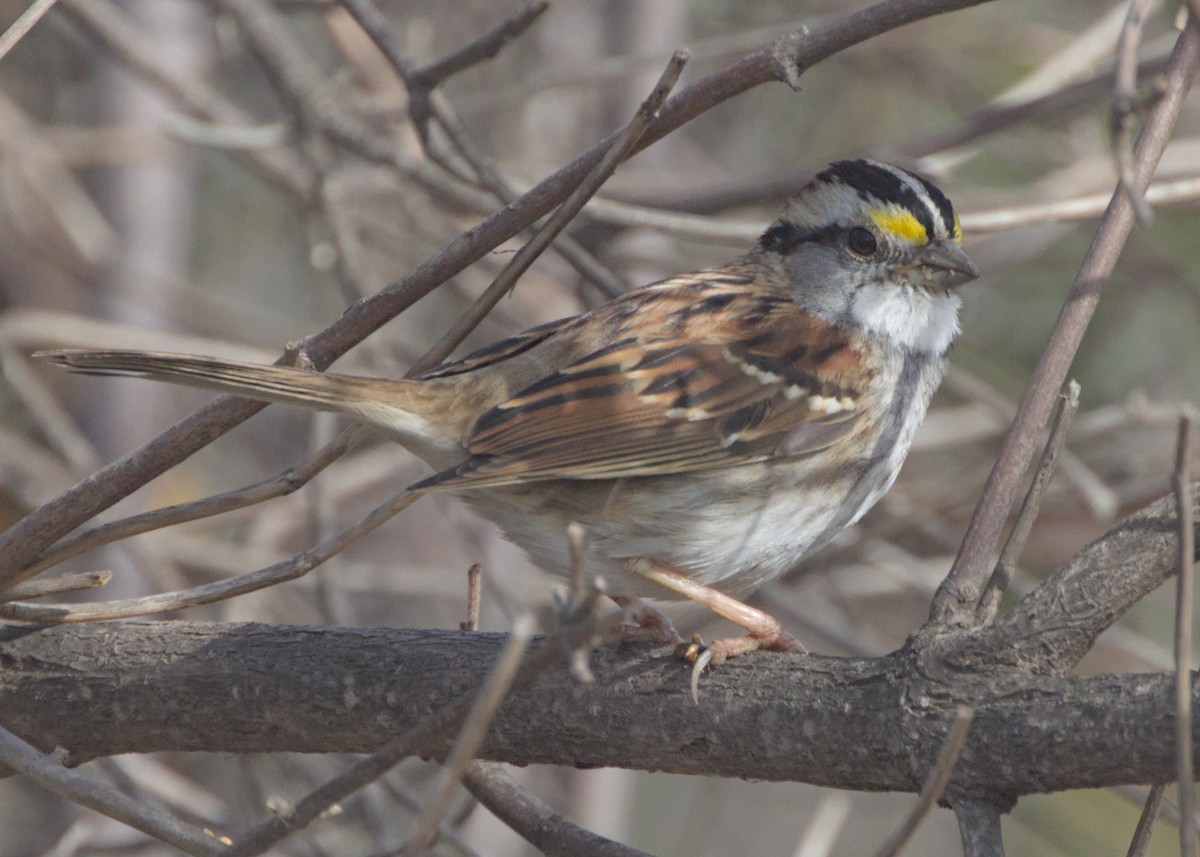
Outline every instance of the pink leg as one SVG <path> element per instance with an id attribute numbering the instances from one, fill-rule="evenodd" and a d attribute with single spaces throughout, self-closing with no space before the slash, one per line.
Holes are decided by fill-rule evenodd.
<path id="1" fill-rule="evenodd" d="M 746 629 L 748 636 L 723 639 L 715 641 L 705 648 L 699 639 L 694 637 L 692 643 L 678 646 L 676 651 L 679 656 L 697 665 L 693 671 L 693 696 L 696 692 L 696 681 L 700 672 L 708 665 L 719 665 L 729 658 L 757 650 L 806 653 L 807 649 L 780 625 L 774 617 L 707 586 L 696 582 L 677 570 L 656 561 L 640 559 L 629 564 L 632 571 L 673 591 L 707 607 L 714 612 Z"/>

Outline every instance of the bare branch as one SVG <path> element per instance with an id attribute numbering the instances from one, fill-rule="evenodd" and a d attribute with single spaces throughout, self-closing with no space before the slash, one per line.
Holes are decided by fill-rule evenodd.
<path id="1" fill-rule="evenodd" d="M 116 789 L 71 770 L 45 755 L 6 729 L 0 727 L 0 761 L 44 787 L 72 801 L 121 822 L 192 855 L 207 857 L 224 853 L 222 843 L 216 838 L 154 806 L 135 800 Z"/>
<path id="2" fill-rule="evenodd" d="M 27 581 L 14 587 L 6 592 L 0 593 L 0 603 L 19 600 L 38 598 L 54 594 L 60 594 L 96 588 L 106 585 L 111 581 L 112 575 L 109 570 L 70 574 L 33 581 Z"/>
<path id="3" fill-rule="evenodd" d="M 507 44 L 522 35 L 549 7 L 547 0 L 539 0 L 520 10 L 484 36 L 436 61 L 428 64 L 415 72 L 428 90 L 438 86 L 448 78 L 497 55 Z"/>
<path id="4" fill-rule="evenodd" d="M 1176 468 L 1174 479 L 1179 528 L 1178 564 L 1175 621 L 1175 672 L 1177 779 L 1177 798 L 1182 821 L 1179 827 L 1181 857 L 1195 857 L 1197 848 L 1194 763 L 1192 756 L 1192 666 L 1195 544 L 1193 504 L 1194 498 L 1190 462 L 1193 423 L 1185 413 L 1179 421 Z"/>
<path id="5" fill-rule="evenodd" d="M 972 624 L 987 571 L 987 566 L 1014 501 L 1024 472 L 1033 456 L 1037 437 L 1045 425 L 1104 286 L 1115 265 L 1133 224 L 1133 211 L 1126 194 L 1115 194 L 1061 311 L 973 515 L 954 565 L 935 595 L 929 620 L 942 625 Z M 1167 88 L 1145 123 L 1136 150 L 1138 187 L 1146 187 L 1164 150 L 1194 76 L 1200 54 L 1200 26 L 1191 25 L 1179 36 L 1165 79 Z"/>
<path id="6" fill-rule="evenodd" d="M 706 677 L 706 705 L 695 706 L 688 691 L 687 670 L 668 649 L 629 644 L 592 653 L 596 684 L 582 694 L 566 669 L 545 670 L 536 682 L 524 683 L 534 664 L 565 663 L 565 647 L 552 641 L 537 642 L 479 753 L 482 758 L 513 763 L 622 767 L 875 790 L 918 791 L 945 740 L 946 729 L 960 704 L 976 711 L 972 736 L 956 765 L 944 799 L 952 805 L 976 798 L 1006 809 L 1019 794 L 1173 779 L 1175 769 L 1173 679 L 1170 674 L 1056 676 L 1015 669 L 1005 660 L 1007 640 L 992 628 L 937 638 L 875 660 L 774 654 L 733 660 Z M 139 621 L 121 626 L 90 624 L 31 629 L 0 627 L 0 713 L 6 726 L 40 748 L 66 747 L 73 763 L 100 755 L 164 751 L 371 753 L 388 744 L 384 768 L 408 754 L 445 759 L 453 730 L 504 643 L 503 635 L 440 631 Z M 378 776 L 373 767 L 296 809 L 297 816 L 348 794 Z M 348 680 L 354 680 L 354 706 L 345 705 Z M 871 754 L 862 756 L 863 735 L 871 735 Z M 1087 725 L 1064 731 L 1063 722 Z M 118 721 L 120 729 L 95 728 Z"/>
<path id="7" fill-rule="evenodd" d="M 54 5 L 57 0 L 34 0 L 0 37 L 0 59 L 6 56 L 16 45 Z"/>
<path id="8" fill-rule="evenodd" d="M 1007 641 L 1007 658 L 1031 669 L 1061 674 L 1069 671 L 1094 644 L 1097 638 L 1134 604 L 1174 574 L 1179 566 L 1178 515 L 1175 498 L 1168 496 L 1123 520 L 1052 574 L 1012 610 L 1000 618 L 994 627 Z"/>
<path id="9" fill-rule="evenodd" d="M 418 492 L 402 491 L 355 523 L 323 540 L 313 547 L 272 565 L 228 579 L 176 591 L 128 599 L 86 604 L 31 604 L 20 602 L 0 604 L 0 618 L 24 622 L 53 623 L 81 623 L 159 614 L 221 601 L 301 577 L 376 529 L 424 495 Z"/>
<path id="10" fill-rule="evenodd" d="M 290 468 L 271 478 L 247 487 L 185 503 L 162 508 L 103 524 L 65 539 L 52 550 L 35 558 L 25 571 L 35 574 L 84 552 L 143 533 L 244 508 L 292 493 L 302 487 L 359 442 L 370 431 L 360 424 L 348 428 L 297 467 Z"/>
<path id="11" fill-rule="evenodd" d="M 1151 786 L 1127 853 L 1127 857 L 1144 857 L 1153 831 L 1153 826 L 1162 805 L 1165 788 L 1163 784 L 1159 783 Z"/>
<path id="12" fill-rule="evenodd" d="M 1061 397 L 1042 458 L 1016 520 L 981 598 L 976 615 L 976 622 L 987 624 L 995 620 L 1003 593 L 1007 588 L 1038 514 L 1045 493 L 1055 469 L 1059 455 L 1064 446 L 1071 423 L 1078 409 L 1080 388 L 1076 382 L 1069 381 L 1066 394 Z"/>
<path id="13" fill-rule="evenodd" d="M 901 826 L 876 852 L 876 857 L 896 857 L 911 838 L 928 813 L 941 797 L 949 781 L 956 763 L 965 745 L 968 731 L 974 714 L 969 708 L 959 708 L 952 723 L 936 762 L 921 790 L 918 800 Z"/>
<path id="14" fill-rule="evenodd" d="M 968 801 L 955 805 L 954 810 L 958 819 L 964 857 L 1005 857 L 1001 832 L 1000 812 L 995 806 L 977 801 Z"/>
<path id="15" fill-rule="evenodd" d="M 1113 145 L 1118 169 L 1120 189 L 1125 192 L 1139 220 L 1144 223 L 1150 223 L 1154 217 L 1136 180 L 1134 164 L 1134 146 L 1133 129 L 1137 119 L 1145 106 L 1139 99 L 1137 89 L 1137 55 L 1146 15 L 1152 0 L 1131 0 L 1118 42 L 1116 70 L 1112 112 Z"/>
<path id="16" fill-rule="evenodd" d="M 643 852 L 604 838 L 576 826 L 541 801 L 521 789 L 499 764 L 475 761 L 468 769 L 463 778 L 463 783 L 476 799 L 519 835 L 548 857 L 649 857 Z"/>
<path id="17" fill-rule="evenodd" d="M 688 58 L 686 51 L 676 51 L 650 95 L 644 100 L 632 120 L 613 142 L 610 148 L 533 237 L 513 257 L 489 287 L 410 371 L 411 375 L 418 375 L 442 362 L 515 284 L 517 280 L 576 215 L 634 148 L 658 113 L 677 81 Z"/>
<path id="18" fill-rule="evenodd" d="M 513 625 L 513 629 L 496 665 L 476 697 L 475 703 L 465 719 L 460 735 L 441 772 L 434 797 L 425 806 L 418 820 L 416 829 L 403 851 L 405 857 L 417 857 L 426 853 L 435 840 L 438 826 L 448 811 L 455 792 L 484 739 L 496 712 L 510 688 L 527 649 L 532 631 L 532 617 L 522 615 Z"/>

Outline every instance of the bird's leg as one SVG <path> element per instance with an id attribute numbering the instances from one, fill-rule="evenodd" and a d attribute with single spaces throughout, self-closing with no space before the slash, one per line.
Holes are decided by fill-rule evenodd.
<path id="1" fill-rule="evenodd" d="M 696 664 L 696 675 L 708 665 L 718 665 L 731 657 L 758 650 L 805 653 L 807 649 L 780 625 L 778 620 L 766 613 L 703 584 L 696 582 L 683 573 L 657 561 L 641 558 L 629 564 L 630 569 L 639 575 L 707 607 L 714 612 L 746 629 L 748 636 L 717 640 L 705 648 L 697 637 L 689 644 L 682 645 L 676 650 L 681 657 Z"/>
<path id="2" fill-rule="evenodd" d="M 671 621 L 664 613 L 636 597 L 622 596 L 612 596 L 612 600 L 625 611 L 629 621 L 622 626 L 617 642 L 639 641 L 670 645 L 682 644 L 683 640 Z"/>

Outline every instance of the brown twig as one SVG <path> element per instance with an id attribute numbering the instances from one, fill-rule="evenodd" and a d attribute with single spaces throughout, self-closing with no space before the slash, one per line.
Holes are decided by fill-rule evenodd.
<path id="1" fill-rule="evenodd" d="M 1106 72 L 1084 80 L 1071 83 L 1045 95 L 995 102 L 984 106 L 956 121 L 951 127 L 912 139 L 875 154 L 889 158 L 898 157 L 916 161 L 949 149 L 963 146 L 985 136 L 1019 125 L 1058 117 L 1065 118 L 1091 106 L 1093 102 L 1112 96 L 1115 72 Z M 810 171 L 800 168 L 795 175 L 780 176 L 774 173 L 753 179 L 739 178 L 736 184 L 723 184 L 697 188 L 685 187 L 673 192 L 658 190 L 646 194 L 624 190 L 616 198 L 637 205 L 653 206 L 655 211 L 698 214 L 709 214 L 766 202 L 777 203 L 797 193 L 809 181 Z M 1167 56 L 1145 59 L 1138 67 L 1138 74 L 1155 77 L 1166 68 Z M 977 225 L 966 231 L 978 232 Z"/>
<path id="2" fill-rule="evenodd" d="M 460 121 L 447 101 L 436 88 L 441 78 L 428 78 L 399 52 L 397 34 L 372 0 L 341 0 L 343 5 L 404 81 L 409 93 L 409 112 L 426 155 L 453 176 L 461 178 L 455 165 L 442 155 L 429 134 L 430 120 L 436 121 L 460 157 L 470 166 L 481 185 L 506 206 L 517 200 L 518 194 Z M 568 234 L 557 235 L 553 245 L 557 252 L 585 278 L 607 296 L 613 297 L 626 291 L 627 285 Z M 520 34 L 538 18 L 548 5 L 543 2 L 522 10 L 499 27 L 456 53 L 462 56 L 483 59 L 494 54 L 508 41 Z"/>
<path id="3" fill-rule="evenodd" d="M 0 618 L 16 621 L 60 624 L 98 621 L 158 614 L 221 601 L 301 577 L 376 529 L 421 497 L 420 493 L 402 491 L 355 523 L 304 551 L 267 567 L 232 578 L 181 590 L 136 598 L 86 604 L 33 604 L 18 602 L 0 605 Z"/>
<path id="4" fill-rule="evenodd" d="M 1078 409 L 1080 388 L 1077 382 L 1069 381 L 1065 395 L 1061 396 L 1042 457 L 1013 527 L 980 600 L 976 613 L 976 621 L 980 624 L 989 624 L 996 618 L 1002 596 L 1007 588 L 1038 514 L 1046 490 L 1055 471 L 1059 455 L 1065 446 L 1066 438 L 1072 421 Z"/>
<path id="5" fill-rule="evenodd" d="M 54 549 L 36 557 L 26 569 L 28 574 L 35 574 L 84 552 L 143 533 L 237 510 L 290 494 L 302 487 L 364 438 L 370 431 L 363 426 L 355 425 L 348 428 L 298 466 L 286 470 L 271 478 L 247 487 L 193 501 L 157 509 L 95 527 L 63 540 Z"/>
<path id="6" fill-rule="evenodd" d="M 415 72 L 427 89 L 433 89 L 450 77 L 472 66 L 494 57 L 510 42 L 522 35 L 549 7 L 547 0 L 539 0 L 522 9 L 480 38 L 440 59 L 424 66 Z"/>
<path id="7" fill-rule="evenodd" d="M 0 761 L 47 789 L 70 800 L 145 833 L 190 855 L 219 855 L 225 850 L 220 840 L 142 800 L 136 800 L 116 789 L 69 769 L 0 726 Z"/>
<path id="8" fill-rule="evenodd" d="M 935 763 L 928 775 L 916 803 L 902 825 L 876 852 L 876 857 L 896 857 L 911 838 L 928 813 L 941 797 L 949 781 L 955 765 L 965 745 L 969 727 L 973 718 L 973 713 L 970 708 L 959 707 Z"/>
<path id="9" fill-rule="evenodd" d="M 1094 193 L 1054 201 L 965 213 L 962 219 L 963 229 L 973 234 L 1000 231 L 1038 223 L 1067 222 L 1098 217 L 1105 212 L 1112 199 L 1112 193 Z M 1144 194 L 1148 203 L 1161 206 L 1190 202 L 1200 198 L 1200 178 L 1192 177 L 1157 181 L 1148 186 Z"/>
<path id="10" fill-rule="evenodd" d="M 1118 41 L 1111 122 L 1112 126 L 1112 140 L 1121 188 L 1126 194 L 1139 220 L 1146 225 L 1152 221 L 1153 214 L 1135 177 L 1133 128 L 1145 105 L 1137 93 L 1138 52 L 1146 15 L 1152 0 L 1131 0 Z"/>
<path id="11" fill-rule="evenodd" d="M 616 138 L 609 149 L 531 239 L 521 247 L 493 282 L 410 371 L 419 374 L 441 363 L 515 285 L 518 279 L 597 191 L 634 148 L 655 118 L 677 81 L 688 58 L 686 51 L 676 51 L 650 95 L 643 101 L 632 120 Z"/>
<path id="12" fill-rule="evenodd" d="M 1033 457 L 1037 438 L 1046 423 L 1104 286 L 1116 263 L 1132 227 L 1134 212 L 1126 194 L 1115 193 L 1062 309 L 985 486 L 953 566 L 936 593 L 930 613 L 931 622 L 946 625 L 971 625 L 987 572 L 988 559 L 994 549 L 1015 500 L 1025 470 Z M 1167 88 L 1145 122 L 1135 152 L 1139 188 L 1148 184 L 1170 136 L 1200 58 L 1200 27 L 1192 24 L 1180 35 L 1164 78 Z"/>
<path id="13" fill-rule="evenodd" d="M 475 798 L 508 826 L 547 857 L 577 857 L 582 854 L 591 857 L 650 857 L 645 853 L 597 835 L 573 824 L 541 801 L 522 790 L 499 764 L 487 762 L 475 762 L 467 769 L 462 782 Z"/>
<path id="14" fill-rule="evenodd" d="M 468 601 L 467 620 L 459 625 L 461 630 L 474 632 L 479 630 L 481 609 L 481 584 L 482 568 L 480 564 L 474 563 L 468 570 Z"/>
<path id="15" fill-rule="evenodd" d="M 57 0 L 34 0 L 0 37 L 0 59 L 3 59 L 54 5 Z"/>
<path id="16" fill-rule="evenodd" d="M 419 792 L 402 781 L 396 776 L 382 778 L 379 783 L 388 794 L 415 814 L 421 812 L 423 807 L 423 799 Z M 463 835 L 455 826 L 457 820 L 451 819 L 440 824 L 438 828 L 439 842 L 447 848 L 453 850 L 463 857 L 484 857 L 467 843 Z M 395 850 L 388 852 L 387 857 L 396 857 Z"/>
<path id="17" fill-rule="evenodd" d="M 60 0 L 60 8 L 82 24 L 85 30 L 101 41 L 115 57 L 147 82 L 197 117 L 223 126 L 245 126 L 255 124 L 250 116 L 200 77 L 190 74 L 170 57 L 157 49 L 158 41 L 145 33 L 112 0 Z M 266 180 L 307 201 L 316 188 L 316 174 L 311 164 L 299 153 L 290 149 L 273 149 L 264 151 L 248 150 L 238 153 L 262 173 Z"/>
<path id="18" fill-rule="evenodd" d="M 1179 827 L 1181 857 L 1195 857 L 1197 847 L 1194 768 L 1192 754 L 1192 718 L 1191 697 L 1193 676 L 1192 671 L 1193 609 L 1195 540 L 1194 535 L 1193 496 L 1190 461 L 1193 422 L 1185 412 L 1179 420 L 1176 466 L 1174 479 L 1179 523 L 1179 562 L 1178 566 L 1175 619 L 1175 651 L 1176 749 L 1178 778 L 1177 799 L 1182 820 Z"/>
<path id="19" fill-rule="evenodd" d="M 105 570 L 77 573 L 24 582 L 5 592 L 0 593 L 0 603 L 21 600 L 39 598 L 52 595 L 97 588 L 108 584 L 112 578 L 112 572 Z"/>
<path id="20" fill-rule="evenodd" d="M 1165 791 L 1165 784 L 1157 783 L 1152 785 L 1147 796 L 1133 837 L 1128 848 L 1126 857 L 1144 857 L 1153 831 L 1153 826 L 1163 802 L 1163 798 Z"/>
<path id="21" fill-rule="evenodd" d="M 444 764 L 433 798 L 427 802 L 417 822 L 416 830 L 402 851 L 403 857 L 417 857 L 426 853 L 435 840 L 438 826 L 450 808 L 451 801 L 467 769 L 479 750 L 497 710 L 508 692 L 527 649 L 532 632 L 532 618 L 521 615 L 513 625 L 509 639 L 489 677 L 476 696 L 476 700 L 465 720 L 457 742 Z"/>
<path id="22" fill-rule="evenodd" d="M 954 811 L 958 820 L 964 857 L 1004 857 L 1004 853 L 999 810 L 993 805 L 977 801 L 965 801 L 954 806 Z"/>

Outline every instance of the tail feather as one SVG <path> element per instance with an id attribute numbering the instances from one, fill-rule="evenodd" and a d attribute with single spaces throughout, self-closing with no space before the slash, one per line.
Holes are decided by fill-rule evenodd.
<path id="1" fill-rule="evenodd" d="M 57 350 L 41 352 L 34 355 L 76 372 L 88 374 L 142 377 L 235 394 L 266 401 L 287 403 L 318 409 L 344 412 L 378 429 L 404 444 L 430 442 L 436 434 L 421 411 L 428 403 L 414 394 L 416 382 L 322 373 L 284 366 L 254 364 L 207 357 L 156 352 L 104 350 Z"/>

